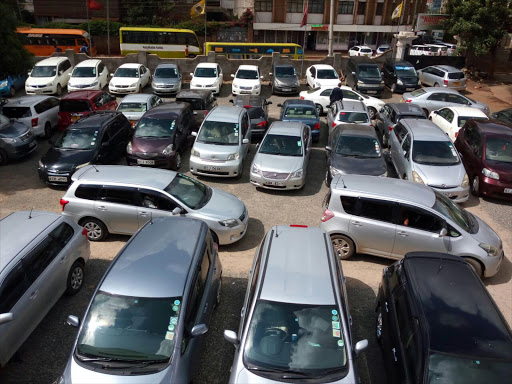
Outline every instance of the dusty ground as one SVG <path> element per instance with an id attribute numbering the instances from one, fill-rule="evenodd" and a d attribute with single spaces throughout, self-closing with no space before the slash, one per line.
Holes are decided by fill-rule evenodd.
<path id="1" fill-rule="evenodd" d="M 227 383 L 234 347 L 223 340 L 222 333 L 224 329 L 236 330 L 246 286 L 246 278 L 251 265 L 256 247 L 270 227 L 277 224 L 298 224 L 317 225 L 322 215 L 321 203 L 327 191 L 323 182 L 326 164 L 324 148 L 326 138 L 324 125 L 320 143 L 313 150 L 305 189 L 295 192 L 272 192 L 257 190 L 248 182 L 249 167 L 254 151 L 254 145 L 245 166 L 244 177 L 240 180 L 201 179 L 212 186 L 221 188 L 242 198 L 249 209 L 250 221 L 247 235 L 238 243 L 220 248 L 224 271 L 224 278 L 222 302 L 215 313 L 207 335 L 201 365 L 197 368 L 197 383 Z M 86 282 L 83 290 L 74 298 L 62 297 L 21 348 L 21 361 L 13 361 L 0 371 L 0 383 L 51 383 L 57 381 L 69 356 L 77 329 L 65 325 L 67 314 L 74 314 L 82 317 L 96 285 L 112 259 L 128 239 L 124 236 L 111 236 L 103 243 L 92 243 L 92 256 L 86 267 Z M 363 383 L 385 383 L 381 354 L 375 342 L 373 304 L 383 268 L 392 261 L 370 256 L 360 255 L 342 263 L 347 280 L 351 313 L 354 325 L 354 340 L 369 338 L 369 348 L 358 361 L 359 373 Z M 60 212 L 59 200 L 65 191 L 49 188 L 39 182 L 37 174 L 37 162 L 49 145 L 40 140 L 38 151 L 25 160 L 0 168 L 0 218 L 12 211 L 32 208 Z M 472 198 L 465 207 L 482 218 L 496 230 L 503 240 L 506 257 L 498 274 L 484 282 L 509 323 L 512 324 L 512 221 L 512 205 L 504 202 Z M 470 83 L 468 95 L 477 100 L 485 102 L 495 111 L 512 106 L 512 86 L 503 84 L 477 85 Z M 225 84 L 218 103 L 228 105 L 230 86 Z M 275 119 L 278 115 L 277 103 L 286 99 L 274 96 L 270 114 Z M 401 96 L 388 94 L 383 97 L 389 102 L 399 100 Z M 187 153 L 182 170 L 188 170 L 188 157 Z M 264 95 L 269 97 L 269 89 L 264 89 Z"/>

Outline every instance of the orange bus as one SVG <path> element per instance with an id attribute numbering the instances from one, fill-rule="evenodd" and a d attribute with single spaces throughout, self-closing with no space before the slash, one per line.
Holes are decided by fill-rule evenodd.
<path id="1" fill-rule="evenodd" d="M 23 44 L 27 50 L 36 56 L 51 56 L 55 51 L 55 45 L 60 48 L 63 52 L 67 49 L 73 49 L 76 53 L 80 53 L 80 49 L 84 42 L 85 42 L 89 48 L 89 35 L 86 31 L 78 29 L 60 29 L 38 28 L 29 28 L 21 27 L 17 29 L 17 33 L 22 37 Z M 93 48 L 93 55 L 97 54 Z"/>

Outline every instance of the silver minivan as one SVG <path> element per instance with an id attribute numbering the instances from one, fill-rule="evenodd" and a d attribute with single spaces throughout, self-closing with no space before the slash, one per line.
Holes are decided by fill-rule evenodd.
<path id="1" fill-rule="evenodd" d="M 84 279 L 84 267 L 90 256 L 90 247 L 84 230 L 68 218 L 52 212 L 36 211 L 17 211 L 0 220 L 0 366 L 4 366 L 34 330 L 61 296 L 66 293 L 73 296 L 81 289 Z M 59 348 L 56 341 L 54 348 Z"/>
<path id="2" fill-rule="evenodd" d="M 504 257 L 501 238 L 485 222 L 457 205 L 441 193 L 423 185 L 402 180 L 360 175 L 338 175 L 333 178 L 330 191 L 324 200 L 325 208 L 320 227 L 329 233 L 334 248 L 340 259 L 348 259 L 356 253 L 369 254 L 394 259 L 401 259 L 407 252 L 426 251 L 448 253 L 463 257 L 479 276 L 490 277 L 496 274 Z"/>
<path id="3" fill-rule="evenodd" d="M 358 379 L 354 358 L 367 347 L 368 341 L 364 340 L 354 343 L 351 331 L 352 319 L 349 312 L 345 279 L 340 262 L 329 243 L 328 234 L 319 228 L 300 225 L 282 225 L 271 228 L 257 249 L 249 278 L 243 306 L 238 334 L 230 330 L 223 331 L 225 339 L 235 345 L 235 354 L 229 383 L 234 384 L 297 382 L 320 383 L 359 383 Z"/>
<path id="4" fill-rule="evenodd" d="M 243 171 L 243 162 L 248 152 L 252 133 L 250 119 L 246 108 L 235 106 L 216 106 L 205 118 L 197 134 L 193 131 L 192 135 L 196 137 L 191 153 L 190 160 L 190 170 L 193 174 L 206 176 L 225 177 L 232 177 L 241 178 Z"/>

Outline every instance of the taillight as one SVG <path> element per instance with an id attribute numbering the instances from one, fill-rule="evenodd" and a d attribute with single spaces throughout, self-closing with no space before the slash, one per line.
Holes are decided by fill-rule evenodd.
<path id="1" fill-rule="evenodd" d="M 333 120 L 332 125 L 333 128 L 334 126 L 335 128 L 336 124 Z"/>
<path id="2" fill-rule="evenodd" d="M 203 113 L 204 113 L 204 117 L 206 117 L 208 113 L 208 110 L 204 110 Z"/>
<path id="3" fill-rule="evenodd" d="M 393 130 L 393 126 L 388 126 L 388 130 L 391 132 Z"/>
<path id="4" fill-rule="evenodd" d="M 244 105 L 243 107 L 247 109 L 252 108 L 252 106 L 248 105 Z"/>
<path id="5" fill-rule="evenodd" d="M 334 213 L 328 209 L 325 209 L 321 220 L 323 222 L 325 222 L 333 218 L 334 217 Z"/>
<path id="6" fill-rule="evenodd" d="M 266 127 L 267 125 L 267 121 L 263 121 L 259 123 L 256 125 L 259 127 Z"/>
<path id="7" fill-rule="evenodd" d="M 406 99 L 405 102 L 407 103 L 411 103 L 412 101 L 412 99 Z"/>
<path id="8" fill-rule="evenodd" d="M 300 96 L 300 99 L 303 100 L 306 98 L 304 96 Z"/>
<path id="9" fill-rule="evenodd" d="M 88 231 L 84 226 L 82 230 L 82 235 L 87 236 L 88 232 Z"/>
<path id="10" fill-rule="evenodd" d="M 60 199 L 60 204 L 62 207 L 62 211 L 64 211 L 65 205 L 66 205 L 70 202 L 69 201 L 62 199 Z"/>
<path id="11" fill-rule="evenodd" d="M 38 118 L 33 118 L 31 121 L 31 123 L 32 127 L 36 127 L 38 124 Z"/>
<path id="12" fill-rule="evenodd" d="M 314 130 L 320 130 L 320 123 L 316 123 L 313 129 Z"/>
<path id="13" fill-rule="evenodd" d="M 308 228 L 308 226 L 306 225 L 290 225 L 290 227 L 301 228 Z"/>
<path id="14" fill-rule="evenodd" d="M 444 84 L 447 85 L 448 85 L 448 80 L 444 80 Z"/>
<path id="15" fill-rule="evenodd" d="M 458 132 L 459 131 L 455 132 L 455 138 L 459 137 L 458 136 Z"/>
<path id="16" fill-rule="evenodd" d="M 358 57 L 359 56 L 362 54 L 358 53 Z"/>

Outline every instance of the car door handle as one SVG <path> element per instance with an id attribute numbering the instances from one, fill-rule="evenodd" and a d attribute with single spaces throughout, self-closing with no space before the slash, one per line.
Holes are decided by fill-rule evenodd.
<path id="1" fill-rule="evenodd" d="M 407 237 L 408 236 L 407 232 L 403 231 L 399 231 L 398 234 L 399 235 L 403 237 Z"/>
<path id="2" fill-rule="evenodd" d="M 34 300 L 37 296 L 38 294 L 38 290 L 37 290 L 33 292 L 32 292 L 30 296 L 30 300 Z"/>
<path id="3" fill-rule="evenodd" d="M 204 314 L 206 314 L 208 306 L 208 303 L 206 303 L 205 306 L 203 313 Z"/>
<path id="4" fill-rule="evenodd" d="M 396 350 L 395 348 L 392 348 L 393 355 L 395 363 L 396 361 L 397 363 Z"/>
<path id="5" fill-rule="evenodd" d="M 140 216 L 145 217 L 149 216 L 148 215 L 148 212 L 143 212 L 145 211 L 141 212 L 140 211 Z"/>
<path id="6" fill-rule="evenodd" d="M 107 211 L 107 208 L 104 206 L 98 206 L 98 210 L 103 211 Z"/>
<path id="7" fill-rule="evenodd" d="M 362 225 L 361 223 L 357 221 L 353 221 L 352 224 L 357 227 L 361 227 Z"/>

